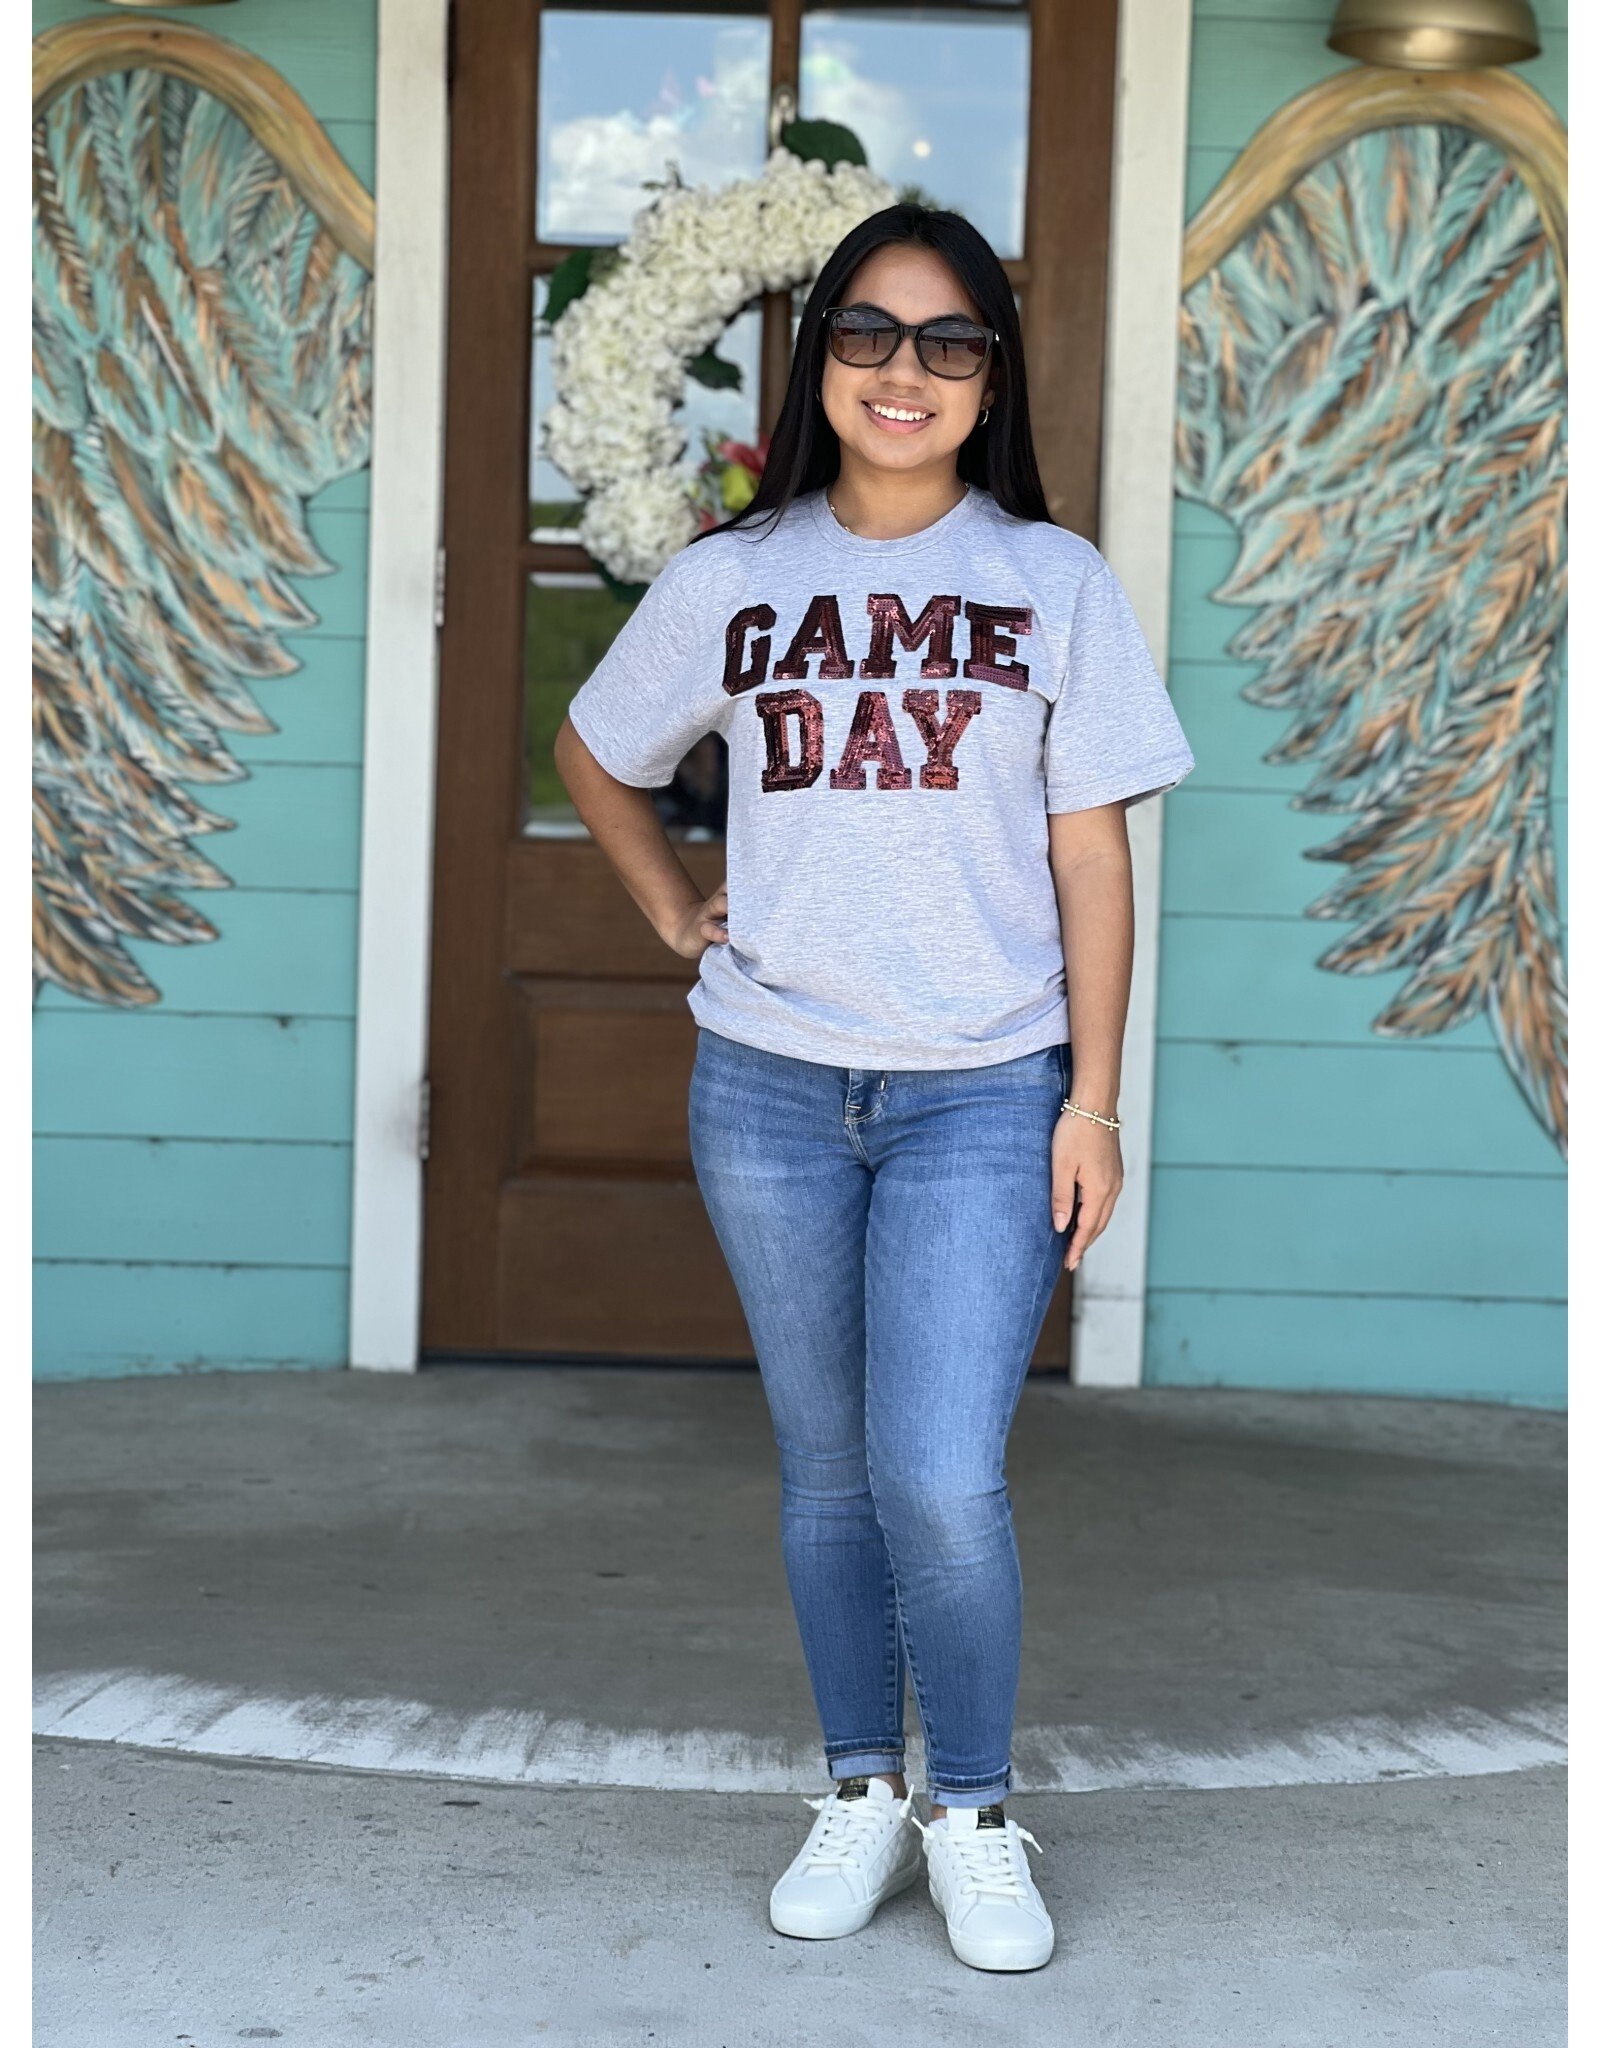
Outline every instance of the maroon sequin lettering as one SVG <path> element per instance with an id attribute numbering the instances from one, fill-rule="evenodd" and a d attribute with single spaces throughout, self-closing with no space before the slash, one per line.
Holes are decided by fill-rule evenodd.
<path id="1" fill-rule="evenodd" d="M 962 674 L 971 679 L 1023 690 L 1028 687 L 1029 669 L 1026 664 L 1002 660 L 1016 651 L 1016 641 L 1011 635 L 1030 635 L 1033 629 L 1031 608 L 988 605 L 969 601 L 964 608 L 971 627 L 971 656 L 963 663 Z"/>
<path id="2" fill-rule="evenodd" d="M 865 765 L 869 760 L 877 764 L 877 790 L 908 790 L 912 780 L 903 760 L 886 699 L 881 691 L 860 692 L 852 725 L 837 766 L 829 773 L 830 788 L 862 791 L 866 788 Z"/>
<path id="3" fill-rule="evenodd" d="M 739 694 L 757 687 L 765 681 L 771 645 L 770 632 L 776 622 L 775 611 L 765 603 L 741 609 L 729 620 L 725 635 L 725 662 L 722 686 L 729 695 Z M 753 627 L 759 630 L 759 636 L 749 644 L 749 660 L 746 666 L 745 638 Z"/>
<path id="4" fill-rule="evenodd" d="M 760 780 L 763 792 L 805 788 L 815 782 L 821 770 L 823 754 L 823 715 L 821 703 L 806 690 L 795 689 L 758 694 L 754 701 L 763 722 L 767 761 Z M 794 713 L 799 719 L 800 758 L 794 761 L 789 757 L 786 718 Z"/>
<path id="5" fill-rule="evenodd" d="M 952 654 L 954 627 L 962 605 L 960 595 L 932 597 L 913 624 L 901 598 L 895 594 L 872 594 L 865 601 L 872 620 L 871 650 L 861 664 L 860 677 L 869 680 L 890 680 L 897 675 L 892 643 L 897 639 L 909 652 L 929 641 L 929 649 L 921 664 L 921 676 L 928 680 L 955 678 L 957 670 Z"/>
<path id="6" fill-rule="evenodd" d="M 774 680 L 799 681 L 808 679 L 808 662 L 812 655 L 822 655 L 819 680 L 848 680 L 854 673 L 854 663 L 846 655 L 843 630 L 837 596 L 819 595 L 813 598 L 800 627 L 783 658 L 773 669 Z"/>
<path id="7" fill-rule="evenodd" d="M 919 771 L 919 785 L 925 789 L 954 790 L 959 787 L 959 775 L 952 758 L 955 746 L 973 718 L 982 712 L 982 697 L 977 691 L 951 690 L 946 695 L 948 711 L 942 726 L 939 719 L 939 691 L 909 688 L 903 693 L 902 704 L 915 722 L 927 748 L 928 758 Z"/>

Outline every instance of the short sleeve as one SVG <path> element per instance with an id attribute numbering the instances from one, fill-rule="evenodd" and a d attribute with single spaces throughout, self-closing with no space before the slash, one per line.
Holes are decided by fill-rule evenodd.
<path id="1" fill-rule="evenodd" d="M 722 688 L 720 648 L 712 649 L 705 624 L 685 597 L 682 552 L 664 566 L 567 708 L 570 721 L 599 764 L 617 780 L 635 787 L 659 788 L 669 784 L 679 763 L 698 738 L 719 726 L 729 700 Z"/>
<path id="2" fill-rule="evenodd" d="M 1098 556 L 1080 583 L 1068 636 L 1065 676 L 1047 719 L 1045 739 L 1046 811 L 1065 814 L 1120 800 L 1139 802 L 1173 788 L 1194 767 L 1194 758 L 1125 591 L 1104 558 Z"/>

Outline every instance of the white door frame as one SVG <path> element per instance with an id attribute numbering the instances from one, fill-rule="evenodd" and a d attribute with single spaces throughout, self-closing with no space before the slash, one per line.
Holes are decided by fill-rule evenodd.
<path id="1" fill-rule="evenodd" d="M 352 1366 L 414 1371 L 419 1355 L 423 1194 L 422 1171 L 433 856 L 437 681 L 436 574 L 441 533 L 448 179 L 447 0 L 380 0 L 378 26 L 376 233 L 369 590 L 364 732 L 349 1345 Z"/>
<path id="2" fill-rule="evenodd" d="M 426 1074 L 437 695 L 436 567 L 441 529 L 448 195 L 447 0 L 379 0 L 374 394 L 351 1253 L 350 1360 L 354 1367 L 412 1371 L 418 1363 L 421 1301 L 423 1088 Z M 1129 592 L 1158 665 L 1165 670 L 1169 640 L 1175 409 L 1191 21 L 1189 0 L 1122 0 L 1119 15 L 1105 408 L 1102 550 Z M 1138 934 L 1122 1088 L 1126 1185 L 1113 1222 L 1081 1267 L 1074 1289 L 1074 1379 L 1094 1385 L 1135 1385 L 1142 1377 L 1149 1209 L 1163 798 L 1129 812 Z"/>
<path id="3" fill-rule="evenodd" d="M 1191 0 L 1122 0 L 1119 15 L 1104 429 L 1101 550 L 1127 589 L 1158 667 L 1166 674 L 1170 635 L 1178 336 L 1181 290 L 1191 31 Z M 1074 1276 L 1072 1374 L 1076 1383 L 1125 1387 L 1142 1381 L 1146 1313 L 1164 797 L 1154 797 L 1127 811 L 1132 856 L 1136 942 L 1120 1097 L 1125 1185 L 1112 1221 Z"/>

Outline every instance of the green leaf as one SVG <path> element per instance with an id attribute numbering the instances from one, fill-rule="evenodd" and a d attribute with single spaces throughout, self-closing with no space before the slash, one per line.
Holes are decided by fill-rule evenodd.
<path id="1" fill-rule="evenodd" d="M 696 358 L 685 363 L 684 367 L 687 374 L 705 387 L 712 389 L 739 389 L 742 385 L 741 367 L 718 356 L 713 345 Z"/>
<path id="2" fill-rule="evenodd" d="M 553 326 L 567 308 L 593 284 L 612 270 L 619 259 L 617 249 L 608 247 L 585 247 L 573 251 L 558 264 L 550 274 L 543 317 L 547 325 Z"/>
<path id="3" fill-rule="evenodd" d="M 784 125 L 779 133 L 783 148 L 804 159 L 821 161 L 830 168 L 842 161 L 866 166 L 867 158 L 863 145 L 853 131 L 841 124 L 823 120 L 798 120 Z"/>

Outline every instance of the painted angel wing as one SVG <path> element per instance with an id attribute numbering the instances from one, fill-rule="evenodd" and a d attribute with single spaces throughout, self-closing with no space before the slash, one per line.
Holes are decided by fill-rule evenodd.
<path id="1" fill-rule="evenodd" d="M 1243 535 L 1236 565 L 1214 598 L 1256 609 L 1228 651 L 1265 666 L 1243 695 L 1297 715 L 1267 760 L 1313 767 L 1295 808 L 1352 815 L 1350 824 L 1307 855 L 1348 869 L 1307 914 L 1356 923 L 1317 963 L 1344 973 L 1410 972 L 1372 1029 L 1404 1038 L 1440 1033 L 1483 1011 L 1535 1116 L 1566 1147 L 1566 995 L 1550 808 L 1560 644 L 1565 622 L 1566 381 L 1559 273 L 1539 211 L 1501 149 L 1460 127 L 1426 124 L 1381 129 L 1348 142 L 1304 174 L 1184 296 L 1180 350 L 1178 491 L 1226 514 Z"/>
<path id="2" fill-rule="evenodd" d="M 194 842 L 227 824 L 186 788 L 241 779 L 228 737 L 274 730 L 250 695 L 250 683 L 297 667 L 281 636 L 315 621 L 287 579 L 327 570 L 308 534 L 304 504 L 330 481 L 365 464 L 368 446 L 370 282 L 247 126 L 217 98 L 164 71 L 141 69 L 88 78 L 40 112 L 34 128 L 34 437 L 35 975 L 85 997 L 121 1005 L 160 1000 L 123 942 L 130 937 L 183 944 L 216 932 L 177 892 L 228 885 Z"/>

